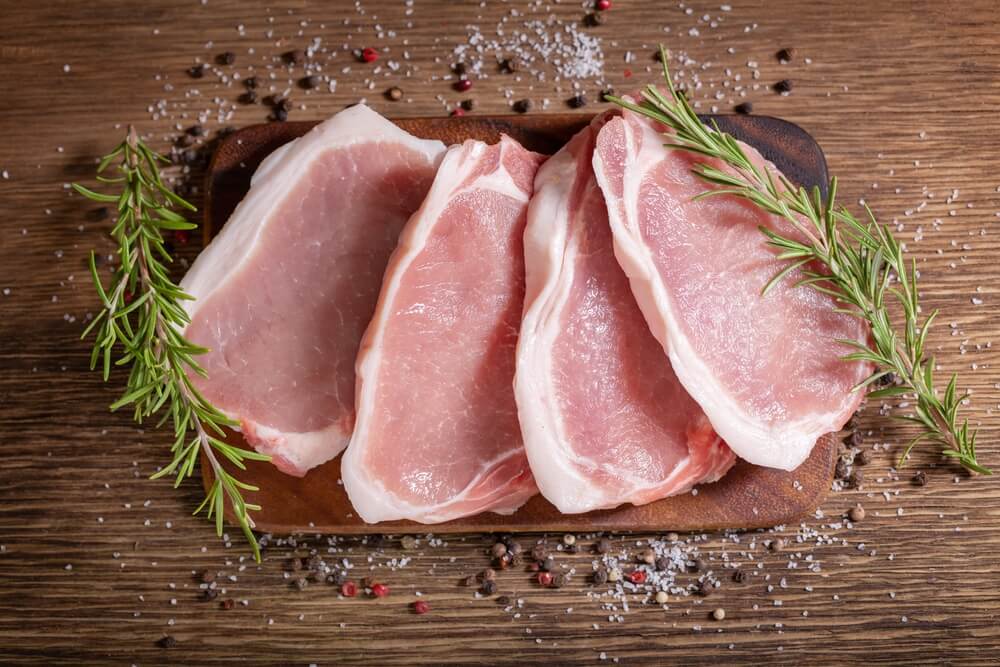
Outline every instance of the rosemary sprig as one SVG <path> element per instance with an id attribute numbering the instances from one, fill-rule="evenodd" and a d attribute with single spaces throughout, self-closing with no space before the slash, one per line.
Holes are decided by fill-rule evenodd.
<path id="1" fill-rule="evenodd" d="M 803 276 L 794 286 L 806 286 L 829 295 L 843 305 L 835 310 L 867 321 L 873 334 L 871 346 L 849 339 L 837 341 L 855 349 L 844 360 L 873 362 L 877 370 L 852 389 L 861 390 L 875 382 L 899 378 L 897 382 L 868 393 L 871 398 L 885 398 L 912 393 L 916 395 L 915 414 L 898 417 L 920 425 L 923 430 L 908 443 L 900 459 L 901 466 L 914 446 L 922 442 L 937 443 L 945 456 L 955 458 L 968 470 L 989 475 L 992 472 L 976 460 L 976 431 L 957 413 L 967 394 L 957 393 L 957 376 L 953 374 L 942 395 L 935 387 L 934 358 L 925 355 L 925 340 L 938 311 L 921 320 L 915 261 L 906 262 L 900 245 L 886 227 L 878 223 L 867 205 L 863 222 L 836 201 L 837 179 L 832 177 L 825 199 L 817 186 L 808 191 L 752 162 L 734 138 L 720 130 L 715 122 L 706 127 L 671 80 L 666 52 L 661 45 L 661 57 L 668 96 L 650 84 L 643 92 L 643 105 L 612 97 L 614 103 L 663 124 L 672 130 L 667 146 L 722 161 L 727 170 L 699 162 L 692 171 L 703 180 L 721 187 L 701 193 L 700 197 L 732 195 L 748 200 L 760 208 L 789 222 L 802 238 L 792 238 L 764 226 L 759 228 L 785 265 L 762 289 L 763 295 L 796 269 Z M 890 299 L 901 305 L 903 318 L 901 334 L 894 327 L 887 308 Z"/>
<path id="2" fill-rule="evenodd" d="M 188 373 L 207 374 L 193 357 L 208 351 L 187 340 L 181 332 L 190 320 L 180 302 L 193 299 L 170 278 L 168 264 L 173 261 L 164 244 L 164 232 L 197 228 L 173 209 L 196 210 L 194 206 L 173 192 L 163 181 L 158 166 L 167 159 L 145 146 L 131 126 L 121 144 L 99 162 L 97 180 L 122 188 L 119 195 L 102 194 L 74 183 L 74 190 L 91 200 L 116 204 L 118 216 L 111 233 L 118 246 L 118 265 L 106 290 L 98 273 L 95 254 L 91 252 L 90 269 L 101 303 L 101 310 L 82 334 L 97 333 L 91 357 L 91 369 L 101 362 L 104 380 L 108 380 L 117 347 L 123 351 L 113 365 L 131 367 L 126 388 L 122 396 L 109 407 L 113 410 L 132 405 L 134 420 L 140 423 L 157 413 L 162 413 L 158 426 L 172 419 L 174 435 L 172 462 L 151 476 L 155 479 L 173 474 L 175 487 L 192 475 L 201 451 L 212 467 L 214 482 L 195 514 L 205 510 L 209 519 L 214 518 L 217 532 L 221 537 L 226 498 L 252 549 L 256 560 L 260 560 L 259 546 L 251 530 L 255 525 L 249 513 L 261 507 L 245 502 L 241 491 L 258 491 L 257 487 L 239 481 L 220 465 L 220 454 L 242 470 L 245 460 L 269 460 L 267 456 L 225 443 L 222 427 L 236 424 L 208 402 L 194 386 Z M 116 177 L 101 176 L 115 162 Z"/>

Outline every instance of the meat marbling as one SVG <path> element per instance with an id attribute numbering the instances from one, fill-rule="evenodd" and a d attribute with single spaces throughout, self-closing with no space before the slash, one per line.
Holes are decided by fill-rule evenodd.
<path id="1" fill-rule="evenodd" d="M 299 475 L 337 455 L 347 444 L 354 422 L 354 363 L 361 337 L 373 313 L 381 277 L 402 228 L 427 193 L 444 150 L 442 142 L 416 139 L 362 104 L 343 111 L 268 157 L 254 174 L 250 190 L 216 238 L 197 259 L 181 284 L 196 300 L 187 307 L 192 320 L 186 331 L 188 338 L 211 351 L 198 359 L 209 375 L 195 379 L 196 387 L 215 405 L 239 423 L 246 440 L 288 474 Z"/>
<path id="2" fill-rule="evenodd" d="M 405 227 L 385 275 L 376 311 L 357 359 L 358 392 L 357 425 L 341 465 L 344 484 L 357 514 L 368 523 L 397 519 L 436 523 L 485 511 L 511 513 L 537 492 L 522 444 L 512 385 L 524 289 L 523 232 L 534 173 L 544 158 L 527 150 L 507 136 L 493 146 L 470 140 L 448 150 L 426 200 Z"/>
<path id="3" fill-rule="evenodd" d="M 597 179 L 607 201 L 616 254 L 650 328 L 667 351 L 677 377 L 704 410 L 715 429 L 738 455 L 755 464 L 791 470 L 804 461 L 820 434 L 839 430 L 859 405 L 862 395 L 850 389 L 869 372 L 864 363 L 846 363 L 839 358 L 849 351 L 837 338 L 865 339 L 868 331 L 857 319 L 833 312 L 836 302 L 813 289 L 793 287 L 797 274 L 790 274 L 764 298 L 760 290 L 783 265 L 758 229 L 759 224 L 794 235 L 790 224 L 734 197 L 693 198 L 709 186 L 691 173 L 692 164 L 706 159 L 684 151 L 665 148 L 662 128 L 629 111 L 622 116 L 608 122 L 599 134 L 593 162 Z M 774 171 L 752 147 L 743 146 L 754 161 Z"/>
<path id="4" fill-rule="evenodd" d="M 695 483 L 718 480 L 734 463 L 734 455 L 712 429 L 706 416 L 678 382 L 662 349 L 650 332 L 630 291 L 627 278 L 614 257 L 607 208 L 590 166 L 596 134 L 605 120 L 603 115 L 582 131 L 540 168 L 535 180 L 535 193 L 529 206 L 525 245 L 527 291 L 525 312 L 518 347 L 515 390 L 526 450 L 540 492 L 564 514 L 614 507 L 623 503 L 642 504 L 689 490 Z"/>

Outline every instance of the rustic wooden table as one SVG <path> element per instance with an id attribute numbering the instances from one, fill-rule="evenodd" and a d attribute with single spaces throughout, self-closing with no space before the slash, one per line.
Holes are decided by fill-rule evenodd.
<path id="1" fill-rule="evenodd" d="M 555 55 L 543 82 L 526 66 L 516 75 L 500 75 L 489 63 L 470 93 L 456 94 L 445 79 L 456 49 L 481 36 L 491 63 L 490 42 L 537 29 L 547 35 L 599 37 L 604 74 L 576 79 L 593 104 L 605 83 L 622 91 L 655 78 L 651 53 L 660 39 L 670 47 L 703 111 L 752 100 L 755 112 L 785 117 L 807 128 L 822 144 L 848 202 L 865 198 L 884 222 L 897 221 L 922 273 L 926 307 L 944 310 L 931 340 L 943 372 L 959 371 L 973 395 L 967 413 L 980 430 L 982 461 L 1000 469 L 1000 370 L 991 339 L 999 333 L 1000 185 L 996 112 L 1000 109 L 1000 49 L 993 2 L 812 2 L 656 3 L 616 0 L 601 26 L 583 27 L 586 2 L 445 2 L 389 0 L 321 3 L 276 0 L 258 8 L 237 0 L 1 3 L 0 84 L 6 99 L 0 118 L 0 490 L 0 663 L 212 664 L 242 660 L 271 664 L 666 663 L 858 663 L 931 662 L 996 664 L 1000 640 L 1000 487 L 995 479 L 968 476 L 925 451 L 897 476 L 890 467 L 907 435 L 870 405 L 862 419 L 866 448 L 874 452 L 863 489 L 833 493 L 814 516 L 767 534 L 681 536 L 723 582 L 709 599 L 671 594 L 667 609 L 631 594 L 619 599 L 588 583 L 593 536 L 580 536 L 578 554 L 559 554 L 558 563 L 578 571 L 562 590 L 540 589 L 521 569 L 498 574 L 499 591 L 512 599 L 506 606 L 457 583 L 488 565 L 489 536 L 425 538 L 404 551 L 398 538 L 330 540 L 326 535 L 270 540 L 262 566 L 253 565 L 237 532 L 223 545 L 205 521 L 188 516 L 202 493 L 196 480 L 179 488 L 145 479 L 167 460 L 168 435 L 106 411 L 122 385 L 88 372 L 88 344 L 77 340 L 96 299 L 84 264 L 91 247 L 108 253 L 108 222 L 68 189 L 68 181 L 92 181 L 95 158 L 116 144 L 129 122 L 165 151 L 184 129 L 201 121 L 209 144 L 219 128 L 264 121 L 267 108 L 237 104 L 236 74 L 268 77 L 268 92 L 281 92 L 304 71 L 277 63 L 282 52 L 317 45 L 312 67 L 322 66 L 319 88 L 293 91 L 292 119 L 322 118 L 362 98 L 387 115 L 443 115 L 462 98 L 475 97 L 477 114 L 507 112 L 509 100 L 532 98 L 537 112 L 564 110 L 573 84 L 554 78 Z M 371 570 L 393 590 L 389 598 L 340 599 L 327 583 L 296 590 L 285 561 L 317 549 L 329 562 L 346 558 L 359 574 Z M 184 70 L 228 50 L 236 54 L 233 66 L 212 66 L 196 81 Z M 218 572 L 219 598 L 202 602 L 196 572 Z M 385 50 L 375 65 L 357 63 L 350 50 L 367 45 Z M 651 535 L 614 536 L 615 549 L 633 552 Z M 868 516 L 850 528 L 842 523 L 843 512 L 860 502 Z M 790 96 L 776 95 L 768 86 L 786 77 L 794 83 Z M 410 613 L 417 591 L 432 607 L 426 616 Z M 732 582 L 727 562 L 752 573 L 744 583 Z M 382 96 L 392 84 L 404 89 L 404 99 L 393 103 Z M 791 63 L 779 64 L 775 52 L 794 47 Z M 909 481 L 915 470 L 927 471 L 926 487 Z M 781 552 L 764 547 L 779 536 L 789 541 Z M 193 241 L 178 250 L 188 260 L 198 249 Z M 726 609 L 725 621 L 708 618 L 713 608 Z M 156 645 L 166 635 L 177 641 L 171 649 Z"/>

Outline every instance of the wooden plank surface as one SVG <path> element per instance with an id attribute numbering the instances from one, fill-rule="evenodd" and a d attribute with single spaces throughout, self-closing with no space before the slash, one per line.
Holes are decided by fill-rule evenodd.
<path id="1" fill-rule="evenodd" d="M 163 150 L 203 113 L 208 145 L 221 125 L 241 126 L 265 120 L 266 108 L 235 104 L 242 87 L 211 72 L 195 82 L 183 71 L 228 49 L 238 58 L 223 74 L 263 67 L 280 54 L 322 38 L 324 70 L 338 85 L 294 91 L 291 119 L 318 119 L 362 98 L 392 116 L 442 115 L 462 98 L 475 96 L 478 114 L 507 113 L 509 101 L 531 96 L 539 112 L 562 110 L 573 89 L 569 82 L 490 72 L 465 95 L 452 91 L 445 77 L 455 49 L 477 25 L 488 42 L 533 20 L 580 21 L 585 11 L 579 2 L 272 2 L 256 8 L 235 0 L 125 2 L 3 3 L 0 15 L 0 84 L 5 93 L 0 133 L 0 402 L 0 662 L 57 664 L 279 664 L 662 663 L 996 663 L 1000 601 L 1000 492 L 994 478 L 971 478 L 923 451 L 898 475 L 889 468 L 909 432 L 868 407 L 862 420 L 866 448 L 877 446 L 862 489 L 831 494 L 814 519 L 767 534 L 680 536 L 723 581 L 709 599 L 672 594 L 667 610 L 628 594 L 628 606 L 588 582 L 593 538 L 581 533 L 579 554 L 558 554 L 557 563 L 577 570 L 564 588 L 542 590 L 520 569 L 498 573 L 499 592 L 512 596 L 511 610 L 457 583 L 487 565 L 488 536 L 424 538 L 405 552 L 397 539 L 307 537 L 269 541 L 261 567 L 251 564 L 236 534 L 227 548 L 204 521 L 187 516 L 201 497 L 196 479 L 180 488 L 144 479 L 167 460 L 168 435 L 106 412 L 122 378 L 106 385 L 86 370 L 88 346 L 77 339 L 95 299 L 84 266 L 90 247 L 108 252 L 108 223 L 66 190 L 66 182 L 91 178 L 95 159 L 118 141 L 130 121 Z M 659 40 L 690 61 L 681 73 L 704 111 L 751 99 L 757 112 L 795 121 L 819 139 L 847 201 L 867 200 L 884 221 L 897 220 L 922 273 L 925 308 L 944 310 L 931 340 L 942 372 L 958 371 L 973 394 L 968 413 L 980 430 L 981 460 L 1000 468 L 1000 371 L 996 357 L 1000 183 L 997 173 L 1000 52 L 993 2 L 764 2 L 662 3 L 616 0 L 602 25 L 581 31 L 601 37 L 606 82 L 623 91 L 654 76 L 651 50 Z M 387 599 L 339 599 L 326 583 L 297 590 L 283 569 L 287 557 L 312 550 L 353 563 L 355 575 L 372 568 L 393 590 Z M 194 572 L 216 571 L 233 610 L 200 600 Z M 385 46 L 379 70 L 353 61 L 344 47 Z M 651 534 L 614 537 L 613 553 L 638 551 Z M 867 518 L 848 528 L 842 513 L 859 502 Z M 792 94 L 779 97 L 765 87 L 785 77 L 793 81 Z M 303 71 L 273 69 L 278 92 Z M 417 591 L 432 605 L 427 616 L 408 613 Z M 392 84 L 404 88 L 405 100 L 393 103 L 380 96 Z M 796 49 L 791 63 L 781 65 L 773 54 L 784 46 Z M 732 582 L 726 564 L 752 573 L 744 583 Z M 582 78 L 581 86 L 594 101 L 602 84 Z M 232 117 L 218 123 L 220 101 L 235 108 Z M 765 548 L 778 535 L 790 541 L 781 552 Z M 909 483 L 914 470 L 927 472 L 927 486 Z M 198 242 L 178 247 L 186 260 L 196 255 Z M 725 621 L 709 621 L 708 610 L 725 608 Z M 177 639 L 172 649 L 155 646 L 165 634 Z M 736 85 L 751 86 L 745 99 L 730 93 Z M 677 582 L 689 586 L 699 574 L 684 574 Z"/>
<path id="2" fill-rule="evenodd" d="M 563 514 L 538 494 L 510 516 L 486 512 L 436 525 L 436 532 L 459 533 L 509 531 L 631 531 L 733 529 L 769 527 L 799 520 L 824 500 L 830 488 L 841 438 L 829 433 L 819 441 L 806 461 L 792 472 L 758 467 L 741 460 L 718 482 L 700 487 L 697 494 L 682 494 L 638 507 L 628 504 L 613 509 L 579 514 Z M 339 456 L 299 477 L 284 474 L 268 462 L 247 462 L 244 472 L 227 466 L 239 479 L 260 489 L 246 494 L 247 501 L 263 507 L 253 515 L 258 530 L 286 533 L 313 530 L 341 534 L 363 534 L 376 530 L 396 533 L 427 529 L 411 521 L 386 522 L 373 527 L 356 515 L 341 480 Z M 206 240 L 217 235 L 250 188 L 251 177 L 265 157 L 280 146 L 305 135 L 314 125 L 304 121 L 252 125 L 223 137 L 213 155 L 205 179 L 205 214 L 202 229 Z M 472 139 L 493 143 L 506 134 L 531 151 L 552 154 L 594 117 L 589 114 L 552 114 L 399 119 L 395 122 L 404 130 L 420 138 L 438 140 L 449 145 Z M 732 114 L 713 116 L 711 121 L 758 149 L 790 179 L 805 186 L 825 188 L 828 178 L 824 156 L 817 143 L 806 132 L 786 121 L 769 117 Z M 214 483 L 210 465 L 203 454 L 202 478 L 207 492 Z M 241 447 L 249 447 L 239 432 L 229 431 L 227 441 Z"/>

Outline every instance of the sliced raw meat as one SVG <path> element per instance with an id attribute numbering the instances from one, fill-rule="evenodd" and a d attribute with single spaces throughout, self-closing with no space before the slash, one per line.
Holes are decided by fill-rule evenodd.
<path id="1" fill-rule="evenodd" d="M 343 481 L 354 508 L 367 523 L 403 518 L 431 524 L 485 511 L 511 513 L 537 491 L 523 448 L 513 392 L 515 349 L 524 296 L 523 233 L 534 174 L 543 159 L 505 136 L 497 146 L 470 140 L 448 150 L 425 202 L 405 227 L 387 270 L 375 314 L 364 339 L 357 363 L 358 391 L 357 425 L 342 464 Z"/>
<path id="2" fill-rule="evenodd" d="M 181 284 L 196 300 L 190 303 L 187 337 L 211 351 L 198 359 L 209 375 L 195 378 L 196 387 L 215 405 L 239 423 L 246 440 L 258 450 L 271 455 L 277 468 L 298 476 L 337 455 L 348 443 L 354 421 L 354 363 L 361 337 L 373 313 L 381 277 L 405 221 L 418 208 L 428 190 L 445 147 L 441 142 L 416 139 L 368 108 L 360 105 L 343 111 L 268 157 L 255 172 L 250 190 L 216 238 L 197 259 Z"/>
<path id="3" fill-rule="evenodd" d="M 862 396 L 850 388 L 868 375 L 866 365 L 839 360 L 849 350 L 834 340 L 840 338 L 866 339 L 867 331 L 855 318 L 833 312 L 835 300 L 814 290 L 792 286 L 800 275 L 789 275 L 764 298 L 760 290 L 784 266 L 757 227 L 761 225 L 794 235 L 790 224 L 734 197 L 693 198 L 709 186 L 691 173 L 692 165 L 706 159 L 684 151 L 665 148 L 661 129 L 637 114 L 628 112 L 606 124 L 598 138 L 593 165 L 608 206 L 617 257 L 630 280 L 631 288 L 655 337 L 664 345 L 679 380 L 707 414 L 715 430 L 739 456 L 755 464 L 791 470 L 804 461 L 820 434 L 839 430 L 857 408 Z M 753 148 L 742 146 L 762 166 L 766 162 Z"/>
<path id="4" fill-rule="evenodd" d="M 600 117 L 539 168 L 525 232 L 526 306 L 518 347 L 515 390 L 526 450 L 539 491 L 564 514 L 614 507 L 627 502 L 639 505 L 689 490 L 694 484 L 717 480 L 733 465 L 734 455 L 713 430 L 703 412 L 679 383 L 659 343 L 651 334 L 630 290 L 627 278 L 615 258 L 605 202 L 594 177 L 591 164 L 595 137 L 605 118 Z"/>

